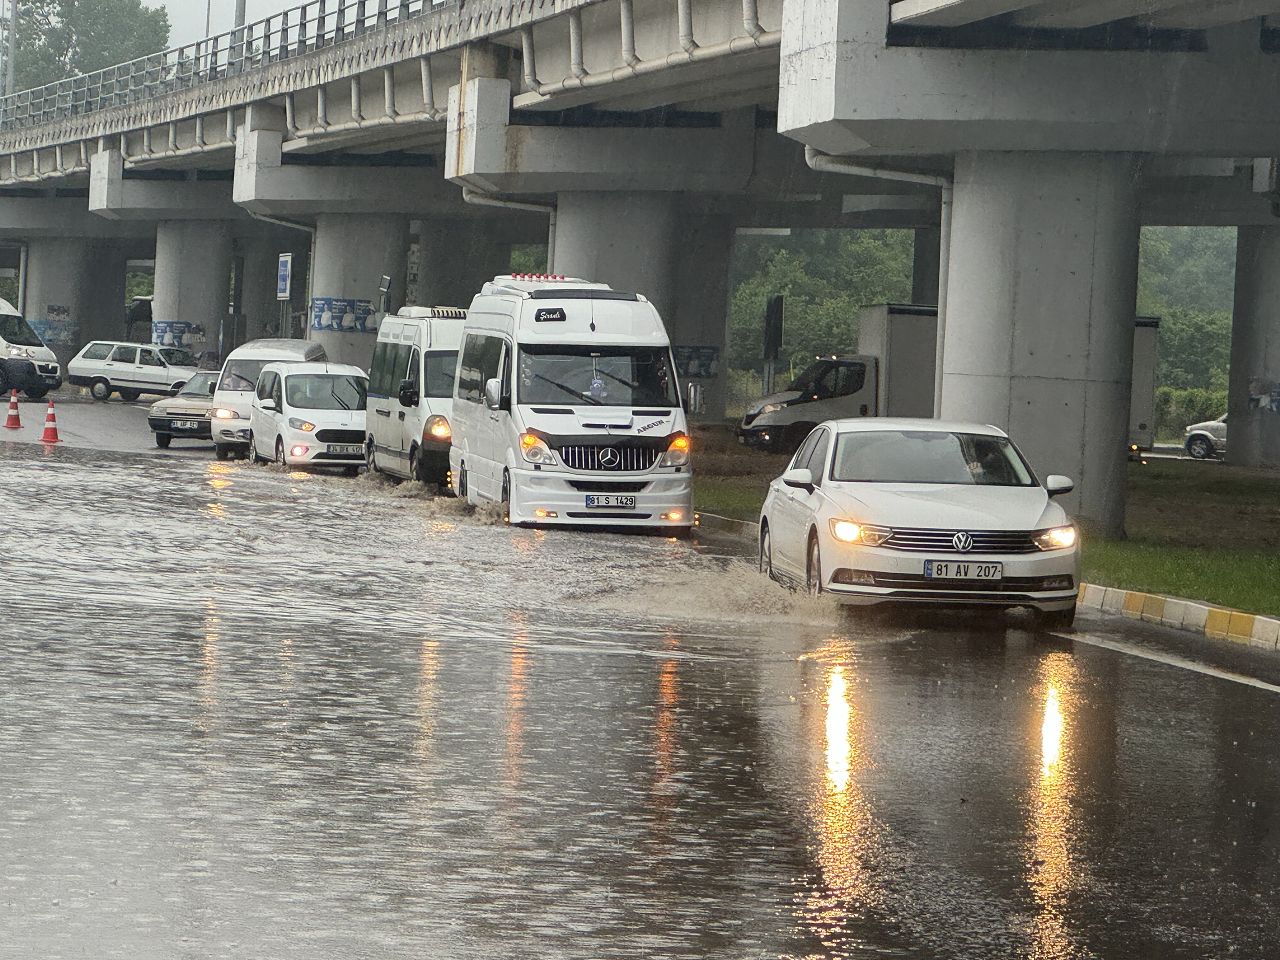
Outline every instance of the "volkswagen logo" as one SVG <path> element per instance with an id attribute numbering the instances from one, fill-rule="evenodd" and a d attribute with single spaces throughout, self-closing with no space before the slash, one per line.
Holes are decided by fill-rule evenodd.
<path id="1" fill-rule="evenodd" d="M 973 537 L 968 532 L 957 532 L 952 539 L 952 543 L 954 548 L 957 552 L 966 553 L 970 551 L 974 545 Z"/>
<path id="2" fill-rule="evenodd" d="M 599 455 L 599 461 L 601 466 L 606 469 L 617 469 L 621 463 L 621 453 L 615 448 L 609 447 L 602 450 Z"/>

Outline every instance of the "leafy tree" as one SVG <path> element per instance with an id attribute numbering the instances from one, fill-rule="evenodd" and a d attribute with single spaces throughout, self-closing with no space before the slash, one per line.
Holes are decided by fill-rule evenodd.
<path id="1" fill-rule="evenodd" d="M 133 60 L 165 49 L 169 43 L 170 26 L 167 13 L 163 8 L 146 6 L 139 0 L 31 0 L 20 5 L 16 82 L 19 89 L 28 89 Z"/>

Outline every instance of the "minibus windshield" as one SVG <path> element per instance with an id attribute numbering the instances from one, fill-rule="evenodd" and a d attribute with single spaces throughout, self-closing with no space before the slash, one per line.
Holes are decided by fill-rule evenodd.
<path id="1" fill-rule="evenodd" d="M 585 403 L 590 405 L 675 407 L 679 405 L 679 398 L 669 350 L 664 348 L 612 346 L 535 345 L 520 348 L 518 402 L 524 404 L 562 404 Z"/>
<path id="2" fill-rule="evenodd" d="M 263 367 L 270 361 L 265 359 L 242 359 L 228 361 L 224 370 L 218 386 L 218 390 L 244 392 L 254 390 Z"/>
<path id="3" fill-rule="evenodd" d="M 16 346 L 39 347 L 45 345 L 23 317 L 16 315 L 0 315 L 0 337 L 9 344 Z"/>
<path id="4" fill-rule="evenodd" d="M 288 407 L 302 410 L 365 410 L 368 382 L 365 378 L 352 375 L 320 374 L 294 374 L 285 378 L 285 391 Z"/>

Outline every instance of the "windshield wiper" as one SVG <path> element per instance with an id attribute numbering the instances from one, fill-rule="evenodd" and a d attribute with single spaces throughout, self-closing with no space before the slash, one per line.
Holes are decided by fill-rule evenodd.
<path id="1" fill-rule="evenodd" d="M 344 403 L 342 399 L 331 386 L 330 391 L 331 395 L 338 403 L 340 408 L 346 410 L 351 410 L 352 408 Z"/>
<path id="2" fill-rule="evenodd" d="M 533 373 L 534 378 L 542 380 L 546 382 L 579 400 L 588 402 L 593 405 L 602 405 L 602 401 L 596 399 L 588 395 L 583 394 L 560 382 L 545 376 L 539 373 Z"/>

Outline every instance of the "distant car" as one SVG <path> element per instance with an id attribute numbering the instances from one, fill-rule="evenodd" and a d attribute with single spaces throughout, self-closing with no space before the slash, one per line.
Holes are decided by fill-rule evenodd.
<path id="1" fill-rule="evenodd" d="M 1184 446 L 1189 456 L 1195 459 L 1208 459 L 1225 456 L 1227 439 L 1227 415 L 1223 414 L 1219 419 L 1186 426 Z"/>
<path id="2" fill-rule="evenodd" d="M 251 455 L 255 461 L 273 460 L 283 466 L 341 467 L 353 476 L 365 463 L 366 409 L 369 380 L 359 367 L 318 362 L 290 363 L 275 362 L 264 365 L 259 376 L 249 415 L 249 439 Z"/>
<path id="3" fill-rule="evenodd" d="M 148 425 L 154 434 L 157 447 L 168 448 L 173 438 L 211 440 L 210 414 L 219 371 L 201 371 L 192 376 L 175 396 L 158 401 L 151 406 L 148 417 Z"/>
<path id="4" fill-rule="evenodd" d="M 126 401 L 134 401 L 144 394 L 160 394 L 171 395 L 180 390 L 197 371 L 196 358 L 183 348 L 148 344 L 98 340 L 89 342 L 67 365 L 68 381 L 74 385 L 88 387 L 94 400 L 107 401 L 116 392 Z"/>
<path id="5" fill-rule="evenodd" d="M 1013 442 L 996 427 L 929 420 L 860 418 L 822 423 L 805 439 L 786 472 L 771 484 L 761 515 L 759 533 L 759 568 L 772 578 L 855 605 L 893 603 L 1032 608 L 1049 628 L 1069 629 L 1074 619 L 1080 559 L 1077 529 L 1055 497 L 1073 490 L 1072 480 L 1050 475 L 1041 484 Z"/>

